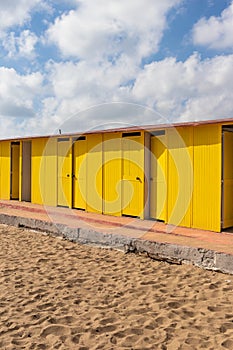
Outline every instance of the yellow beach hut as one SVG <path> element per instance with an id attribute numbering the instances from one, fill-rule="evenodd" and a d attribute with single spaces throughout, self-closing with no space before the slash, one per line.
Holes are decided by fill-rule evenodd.
<path id="1" fill-rule="evenodd" d="M 61 206 L 103 214 L 119 216 L 130 216 L 146 219 L 160 220 L 168 224 L 220 232 L 226 228 L 233 226 L 233 119 L 223 119 L 198 122 L 125 128 L 60 135 L 42 136 L 0 140 L 0 199 L 24 201 L 50 206 Z"/>

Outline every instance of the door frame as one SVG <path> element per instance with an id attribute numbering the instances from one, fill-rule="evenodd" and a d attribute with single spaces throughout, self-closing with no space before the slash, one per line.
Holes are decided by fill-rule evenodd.
<path id="1" fill-rule="evenodd" d="M 150 132 L 150 148 L 149 171 L 148 175 L 149 183 L 149 213 L 149 218 L 150 220 L 154 220 L 160 222 L 167 222 L 167 207 L 168 189 L 168 185 L 167 181 L 168 181 L 167 177 L 168 167 L 168 162 L 167 145 L 166 147 L 167 140 L 167 136 L 166 129 L 161 129 L 159 130 L 155 130 L 154 132 Z M 152 190 L 152 186 L 151 181 L 152 183 L 151 168 L 152 146 L 151 139 L 152 141 L 152 137 L 158 137 L 160 136 L 164 136 L 165 142 L 164 146 L 165 148 L 165 173 L 164 173 L 166 184 L 166 197 L 164 203 L 165 209 L 165 218 L 163 219 L 155 218 L 151 216 L 151 202 Z M 157 192 L 156 195 L 157 197 Z"/>
<path id="2" fill-rule="evenodd" d="M 10 199 L 13 200 L 19 200 L 20 192 L 20 142 L 18 141 L 13 141 L 11 142 L 10 157 L 11 161 L 10 162 Z M 18 146 L 18 156 L 17 160 L 18 164 L 18 174 L 17 185 L 18 196 L 14 198 L 13 197 L 13 181 L 15 181 L 15 179 L 13 180 L 13 165 L 14 160 L 13 153 L 13 146 Z"/>
<path id="3" fill-rule="evenodd" d="M 225 152 L 225 134 L 226 132 L 230 132 L 233 133 L 233 125 L 223 125 L 222 128 L 221 143 L 222 141 L 222 154 L 221 173 L 221 231 L 226 229 L 229 227 L 224 228 L 223 225 L 224 227 L 224 168 L 225 156 L 224 158 Z"/>
<path id="4" fill-rule="evenodd" d="M 31 172 L 32 152 L 32 145 L 31 140 L 26 140 L 28 141 L 22 141 L 21 146 L 21 186 L 20 200 L 23 201 L 31 202 Z"/>
<path id="5" fill-rule="evenodd" d="M 137 218 L 144 219 L 145 217 L 145 164 L 145 134 L 144 130 L 140 130 L 136 131 L 131 131 L 123 132 L 121 136 L 122 144 L 121 150 L 122 158 L 122 178 L 123 182 L 121 188 L 121 210 L 122 216 Z M 135 180 L 141 183 L 142 183 L 142 187 L 141 192 L 142 210 L 139 214 L 141 215 L 128 214 L 126 209 L 126 213 L 124 213 L 125 209 L 123 206 L 124 198 L 124 147 L 123 140 L 126 139 L 132 140 L 132 138 L 136 138 L 144 140 L 141 142 L 137 142 L 141 144 L 143 151 L 143 158 L 141 166 L 143 171 L 142 178 L 139 176 L 135 176 Z"/>

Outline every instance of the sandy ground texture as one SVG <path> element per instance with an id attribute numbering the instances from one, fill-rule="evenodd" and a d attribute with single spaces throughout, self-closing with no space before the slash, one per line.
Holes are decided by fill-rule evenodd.
<path id="1" fill-rule="evenodd" d="M 233 349 L 233 276 L 203 270 L 190 266 L 180 266 L 154 261 L 146 257 L 93 247 L 80 245 L 39 233 L 0 225 L 0 349 L 77 349 L 81 350 L 96 349 L 167 349 L 172 350 L 215 349 Z"/>

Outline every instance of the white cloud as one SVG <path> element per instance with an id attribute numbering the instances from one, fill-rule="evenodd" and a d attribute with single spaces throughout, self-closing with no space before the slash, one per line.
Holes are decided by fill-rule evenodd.
<path id="1" fill-rule="evenodd" d="M 7 136 L 3 133 L 6 133 L 5 126 L 11 124 L 13 125 L 12 129 L 8 129 L 8 135 L 13 132 L 17 131 L 17 120 L 26 120 L 30 118 L 34 117 L 35 113 L 34 108 L 34 98 L 41 93 L 41 89 L 43 81 L 43 76 L 39 73 L 34 73 L 27 75 L 19 75 L 14 69 L 10 69 L 2 67 L 0 67 L 0 108 L 1 124 L 1 128 L 0 132 L 1 136 Z M 21 130 L 21 134 L 25 131 Z"/>
<path id="2" fill-rule="evenodd" d="M 98 105 L 102 103 L 119 100 L 121 85 L 127 81 L 134 78 L 137 73 L 137 69 L 133 66 L 127 57 L 125 60 L 119 60 L 116 65 L 108 62 L 101 64 L 92 64 L 83 61 L 76 63 L 71 62 L 61 63 L 55 63 L 51 62 L 47 65 L 49 84 L 51 93 L 51 97 L 46 98 L 43 102 L 44 103 L 43 116 L 43 121 L 48 129 L 50 121 L 52 120 L 48 118 L 48 114 L 52 118 L 53 122 L 58 124 L 62 123 L 73 115 L 81 112 L 87 108 L 92 108 L 93 105 Z M 92 121 L 85 116 L 85 127 Z M 98 116 L 99 122 L 101 122 L 103 116 Z M 84 114 L 80 113 L 78 118 Z M 81 125 L 84 127 L 84 120 Z M 108 118 L 111 119 L 111 113 Z"/>
<path id="3" fill-rule="evenodd" d="M 224 10 L 219 17 L 212 16 L 208 19 L 202 18 L 194 25 L 193 30 L 193 40 L 194 44 L 206 46 L 212 49 L 231 49 L 232 51 L 233 45 L 233 1 L 229 7 Z"/>
<path id="4" fill-rule="evenodd" d="M 113 121 L 121 125 L 125 123 L 142 125 L 162 122 L 184 120 L 188 121 L 226 117 L 233 117 L 233 55 L 221 56 L 210 59 L 202 60 L 198 54 L 193 54 L 185 62 L 179 61 L 171 57 L 158 62 L 154 62 L 141 69 L 129 70 L 124 64 L 117 66 L 109 63 L 92 65 L 86 62 L 50 63 L 47 68 L 51 96 L 43 100 L 42 119 L 38 120 L 39 127 L 46 132 L 61 128 L 67 131 L 77 131 L 97 127 L 111 126 Z M 131 86 L 126 84 L 132 78 Z"/>
<path id="5" fill-rule="evenodd" d="M 212 119 L 224 117 L 232 117 L 233 113 L 233 55 L 223 56 L 218 56 L 211 59 L 202 60 L 197 54 L 193 54 L 184 62 L 178 61 L 174 58 L 168 58 L 159 62 L 154 62 L 148 65 L 141 71 L 136 80 L 132 92 L 132 96 L 138 101 L 152 107 L 160 113 L 164 115 L 169 119 L 175 120 L 179 118 L 183 120 L 189 120 Z"/>
<path id="6" fill-rule="evenodd" d="M 64 131 L 80 131 L 92 128 L 102 128 L 114 126 L 152 124 L 170 121 L 188 121 L 232 117 L 233 113 L 233 55 L 219 56 L 209 59 L 202 60 L 198 54 L 193 54 L 185 62 L 179 61 L 172 57 L 156 62 L 147 65 L 143 68 L 130 71 L 124 64 L 117 66 L 109 63 L 92 65 L 86 62 L 72 63 L 74 62 L 58 63 L 50 62 L 47 66 L 47 97 L 43 98 L 41 94 L 41 86 L 44 78 L 38 73 L 21 76 L 12 69 L 0 68 L 0 113 L 9 125 L 9 119 L 15 120 L 16 116 L 21 118 L 21 122 L 13 127 L 14 133 L 30 134 L 47 134 L 56 131 L 60 128 Z M 43 102 L 40 113 L 34 113 L 33 109 L 35 96 Z M 132 78 L 131 85 L 126 84 Z"/>
<path id="7" fill-rule="evenodd" d="M 116 63 L 106 62 L 96 64 L 83 61 L 76 63 L 73 62 L 57 63 L 50 62 L 47 66 L 49 72 L 49 77 L 55 94 L 57 98 L 76 98 L 81 95 L 96 95 L 101 96 L 105 90 L 105 95 L 109 91 L 111 96 L 116 88 L 134 78 L 137 73 L 138 69 L 130 58 L 123 56 Z"/>
<path id="8" fill-rule="evenodd" d="M 34 7 L 40 4 L 40 0 L 12 0 L 8 1 L 4 0 L 0 0 L 0 32 L 1 32 L 12 26 L 17 25 L 23 25 L 26 21 L 30 19 L 30 13 Z"/>
<path id="9" fill-rule="evenodd" d="M 44 73 L 20 74 L 14 69 L 0 67 L 0 119 L 2 127 L 0 131 L 1 136 L 21 134 L 47 134 L 61 127 L 65 131 L 77 131 L 96 127 L 101 128 L 108 126 L 129 124 L 139 125 L 170 121 L 210 119 L 233 116 L 233 55 L 218 56 L 213 58 L 202 60 L 198 54 L 193 54 L 184 62 L 171 57 L 142 66 L 142 59 L 157 52 L 164 31 L 167 25 L 167 11 L 183 0 L 167 0 L 161 1 L 147 0 L 143 1 L 103 0 L 62 0 L 72 4 L 77 3 L 77 9 L 62 14 L 49 28 L 46 35 L 49 43 L 56 43 L 64 58 L 72 60 L 64 62 L 51 60 L 47 62 Z M 2 42 L 10 57 L 34 57 L 38 37 L 23 26 L 20 34 L 13 33 L 13 27 Z M 13 2 L 17 16 L 0 25 L 0 31 L 16 24 L 23 24 L 29 17 L 33 6 L 38 5 L 39 1 L 18 0 Z M 219 18 L 215 17 L 217 31 L 211 33 L 227 32 L 226 19 L 230 17 L 231 5 Z M 210 25 L 210 20 L 202 19 L 194 28 L 194 35 L 201 28 L 201 24 Z M 205 34 L 207 45 L 219 41 L 212 38 L 207 40 L 207 34 Z M 19 12 L 18 3 L 22 4 L 22 17 L 17 19 Z M 42 6 L 54 4 L 57 0 L 42 2 Z M 14 12 L 11 7 L 4 2 L 7 11 Z M 224 25 L 225 31 L 220 30 L 220 23 Z M 200 44 L 200 39 L 194 39 Z"/>
<path id="10" fill-rule="evenodd" d="M 31 99 L 35 93 L 38 93 L 42 83 L 43 78 L 40 73 L 33 73 L 26 75 L 21 75 L 16 72 L 13 68 L 0 67 L 0 98 L 10 98 L 20 101 L 25 98 L 25 95 Z"/>
<path id="11" fill-rule="evenodd" d="M 4 48 L 8 53 L 8 57 L 12 58 L 18 56 L 29 58 L 31 58 L 35 57 L 35 45 L 36 45 L 38 41 L 38 37 L 33 33 L 28 30 L 23 30 L 20 34 L 19 36 L 16 36 L 14 32 L 11 32 L 5 36 L 2 42 L 2 44 Z"/>
<path id="12" fill-rule="evenodd" d="M 166 0 L 162 1 L 146 0 L 142 1 L 126 0 L 107 0 L 109 1 L 101 0 L 96 1 L 86 0 L 79 0 L 77 10 L 73 10 L 56 19 L 54 24 L 49 27 L 47 34 L 48 41 L 56 44 L 59 48 L 64 56 L 73 56 L 80 59 L 99 60 L 105 59 L 116 60 L 124 52 L 125 55 L 133 57 L 138 60 L 151 54 L 158 50 L 158 46 L 166 26 L 166 15 L 169 9 L 181 2 L 181 0 Z"/>

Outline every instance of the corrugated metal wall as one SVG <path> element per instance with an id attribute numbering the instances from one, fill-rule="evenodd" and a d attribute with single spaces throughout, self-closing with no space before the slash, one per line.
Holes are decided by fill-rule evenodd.
<path id="1" fill-rule="evenodd" d="M 167 130 L 168 161 L 168 192 L 167 197 L 168 209 L 167 222 L 170 224 L 191 227 L 192 207 L 193 174 L 193 127 L 188 127 L 186 128 L 172 128 Z"/>
<path id="2" fill-rule="evenodd" d="M 40 138 L 38 139 L 32 139 L 32 163 L 31 167 L 32 177 L 32 184 L 31 199 L 32 203 L 42 204 L 46 205 L 57 206 L 57 139 L 52 139 Z"/>
<path id="3" fill-rule="evenodd" d="M 45 176 L 43 186 L 44 186 L 43 195 L 44 204 L 46 205 L 55 206 L 57 205 L 57 140 L 53 138 L 50 138 L 46 143 L 46 145 L 44 151 L 45 165 L 44 172 Z"/>

